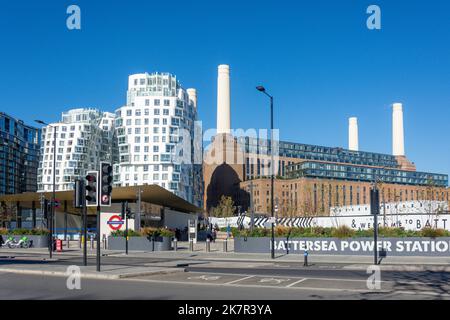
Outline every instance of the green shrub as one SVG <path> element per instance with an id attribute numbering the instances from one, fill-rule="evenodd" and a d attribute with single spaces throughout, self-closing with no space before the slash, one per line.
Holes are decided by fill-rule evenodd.
<path id="1" fill-rule="evenodd" d="M 450 233 L 445 230 L 441 229 L 427 228 L 423 228 L 420 233 L 424 237 L 435 238 L 448 236 L 449 234 Z"/>
<path id="2" fill-rule="evenodd" d="M 17 229 L 14 229 L 9 231 L 5 229 L 2 230 L 6 230 L 6 233 L 4 234 L 17 235 L 29 235 L 44 236 L 49 234 L 49 231 L 46 229 L 42 229 L 38 228 L 34 229 L 28 229 L 21 228 Z"/>
<path id="3" fill-rule="evenodd" d="M 141 234 L 142 236 L 151 237 L 172 237 L 176 234 L 171 230 L 163 228 L 155 228 L 147 227 L 149 228 L 144 228 L 141 230 Z"/>
<path id="4" fill-rule="evenodd" d="M 364 230 L 354 230 L 346 226 L 341 226 L 337 228 L 311 227 L 313 228 L 290 228 L 278 226 L 275 229 L 275 236 L 281 238 L 289 237 L 292 238 L 349 238 L 372 238 L 374 235 L 374 229 Z M 379 237 L 384 238 L 415 237 L 429 237 L 433 238 L 440 237 L 450 237 L 450 232 L 442 229 L 425 228 L 420 231 L 404 230 L 403 228 L 381 227 L 379 229 Z M 232 232 L 234 237 L 271 237 L 271 228 L 255 228 L 252 233 L 248 229 L 239 231 L 239 230 L 233 227 Z"/>
<path id="5" fill-rule="evenodd" d="M 332 230 L 331 235 L 332 233 L 332 237 L 337 238 L 343 239 L 344 238 L 350 238 L 354 236 L 355 235 L 355 231 L 348 227 L 344 225 L 342 226 L 341 226 Z"/>
<path id="6" fill-rule="evenodd" d="M 110 233 L 112 234 L 109 234 L 113 237 L 124 237 L 125 235 L 125 231 L 121 230 L 117 230 Z M 139 237 L 143 235 L 139 232 L 134 231 L 136 230 L 128 230 L 128 237 Z"/>
<path id="7" fill-rule="evenodd" d="M 9 234 L 9 230 L 5 228 L 0 228 L 0 235 L 8 235 Z"/>

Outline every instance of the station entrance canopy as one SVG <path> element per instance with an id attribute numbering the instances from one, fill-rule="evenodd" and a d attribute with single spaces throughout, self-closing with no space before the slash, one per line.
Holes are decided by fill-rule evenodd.
<path id="1" fill-rule="evenodd" d="M 112 194 L 112 203 L 120 203 L 126 201 L 133 203 L 137 202 L 139 190 L 141 192 L 141 201 L 175 210 L 176 211 L 187 213 L 197 213 L 202 211 L 202 209 L 177 196 L 163 188 L 157 185 L 145 185 L 143 186 L 119 187 L 114 187 Z M 10 195 L 0 195 L 0 203 L 7 203 L 10 205 L 14 204 L 24 209 L 32 209 L 39 207 L 43 198 L 50 200 L 52 199 L 52 192 L 45 192 L 43 193 L 26 193 Z M 56 210 L 57 211 L 78 215 L 80 214 L 80 209 L 73 207 L 74 191 L 57 191 L 55 196 L 60 205 Z M 96 209 L 94 208 L 89 208 L 89 214 L 94 214 Z"/>

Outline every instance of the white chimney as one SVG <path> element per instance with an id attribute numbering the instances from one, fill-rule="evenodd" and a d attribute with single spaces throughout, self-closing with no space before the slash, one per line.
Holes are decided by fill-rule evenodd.
<path id="1" fill-rule="evenodd" d="M 188 95 L 190 102 L 191 100 L 194 106 L 194 108 L 197 108 L 197 94 L 196 89 L 190 88 L 191 89 L 187 89 L 186 91 Z"/>
<path id="2" fill-rule="evenodd" d="M 403 107 L 401 103 L 394 103 L 393 106 L 393 156 L 405 156 L 404 141 L 404 137 L 403 114 Z"/>
<path id="3" fill-rule="evenodd" d="M 359 142 L 358 123 L 358 119 L 355 117 L 351 117 L 353 118 L 349 118 L 349 150 L 355 151 L 359 151 Z"/>
<path id="4" fill-rule="evenodd" d="M 218 80 L 217 103 L 217 134 L 229 134 L 231 129 L 230 112 L 230 71 L 228 65 L 219 65 L 218 70 Z"/>

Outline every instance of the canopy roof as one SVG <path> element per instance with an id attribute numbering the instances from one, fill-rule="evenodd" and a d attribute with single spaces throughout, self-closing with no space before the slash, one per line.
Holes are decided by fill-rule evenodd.
<path id="1" fill-rule="evenodd" d="M 182 212 L 191 213 L 201 212 L 202 209 L 177 196 L 171 192 L 157 185 L 146 185 L 142 186 L 118 187 L 113 188 L 112 197 L 112 202 L 117 203 L 126 201 L 131 202 L 136 202 L 138 198 L 138 193 L 141 189 L 141 201 L 173 209 L 174 210 Z M 49 200 L 52 198 L 52 192 L 45 192 L 43 193 L 26 193 L 10 195 L 0 195 L 0 202 L 6 202 L 15 203 L 19 202 L 21 207 L 27 207 L 31 208 L 33 202 L 40 203 L 42 195 Z M 68 211 L 71 211 L 73 205 L 74 191 L 61 191 L 56 193 L 56 200 L 60 202 L 63 207 L 63 202 L 67 200 Z"/>

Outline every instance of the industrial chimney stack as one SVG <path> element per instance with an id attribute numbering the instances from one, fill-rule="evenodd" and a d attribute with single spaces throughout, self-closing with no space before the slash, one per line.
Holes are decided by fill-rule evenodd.
<path id="1" fill-rule="evenodd" d="M 219 65 L 218 70 L 218 81 L 217 104 L 217 134 L 229 134 L 231 129 L 230 110 L 230 69 L 228 65 Z"/>
<path id="2" fill-rule="evenodd" d="M 354 151 L 359 151 L 359 143 L 358 124 L 358 119 L 355 117 L 351 117 L 353 118 L 349 118 L 349 150 Z"/>
<path id="3" fill-rule="evenodd" d="M 405 156 L 404 140 L 404 136 L 403 113 L 403 107 L 401 103 L 394 103 L 393 106 L 393 156 Z"/>

